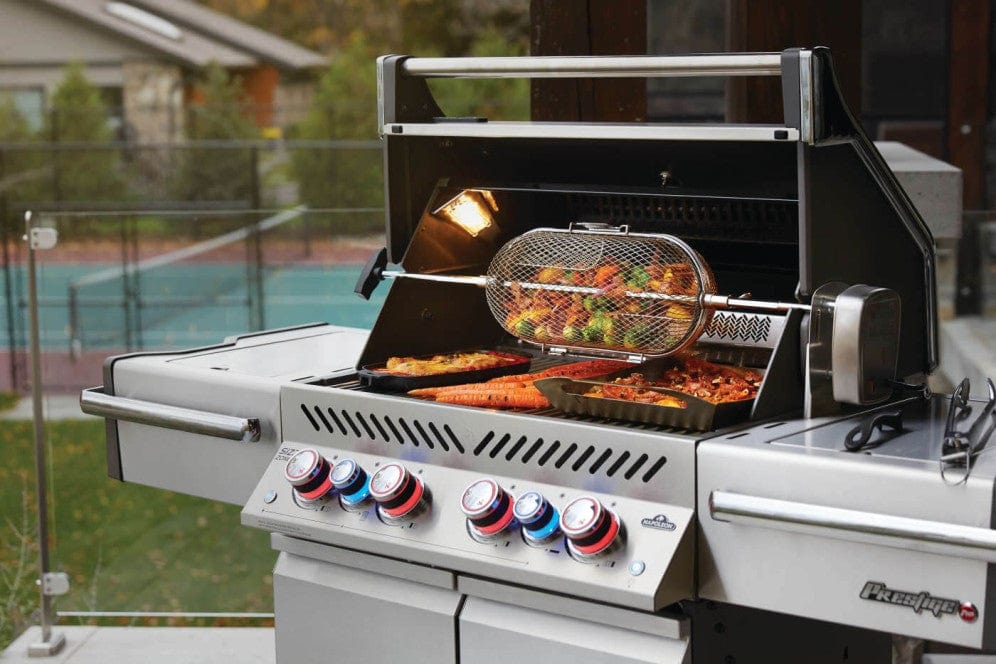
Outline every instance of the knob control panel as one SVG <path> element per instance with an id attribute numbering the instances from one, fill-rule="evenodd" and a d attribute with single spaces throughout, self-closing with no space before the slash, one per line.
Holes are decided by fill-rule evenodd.
<path id="1" fill-rule="evenodd" d="M 489 478 L 474 480 L 464 491 L 461 498 L 461 510 L 467 518 L 468 531 L 475 540 L 482 541 L 491 541 L 504 535 L 514 524 L 514 498 L 494 480 Z"/>
<path id="2" fill-rule="evenodd" d="M 384 465 L 371 476 L 369 485 L 370 495 L 377 504 L 378 515 L 386 522 L 395 523 L 410 521 L 426 511 L 429 507 L 428 494 L 424 484 L 419 478 L 413 475 L 401 464 L 392 462 Z"/>
<path id="3" fill-rule="evenodd" d="M 297 452 L 287 460 L 284 470 L 284 477 L 292 485 L 296 498 L 305 503 L 314 503 L 327 497 L 333 490 L 330 474 L 333 465 L 314 448 L 306 448 Z"/>
<path id="4" fill-rule="evenodd" d="M 502 583 L 525 586 L 653 612 L 694 592 L 693 558 L 695 513 L 692 508 L 543 482 L 538 479 L 492 474 L 492 468 L 459 468 L 426 462 L 426 450 L 404 447 L 396 457 L 353 449 L 330 448 L 316 443 L 308 446 L 285 444 L 278 451 L 242 513 L 243 523 L 293 538 L 331 545 Z M 676 567 L 671 564 L 678 555 L 682 563 Z"/>
<path id="5" fill-rule="evenodd" d="M 560 519 L 560 527 L 567 539 L 567 549 L 577 560 L 588 561 L 610 554 L 621 546 L 621 525 L 617 516 L 611 511 L 605 508 L 595 497 L 583 496 L 569 503 L 564 509 Z"/>
<path id="6" fill-rule="evenodd" d="M 559 524 L 560 515 L 557 509 L 546 500 L 542 494 L 536 491 L 529 491 L 519 496 L 514 505 L 513 512 L 516 519 L 522 526 L 522 536 L 524 541 L 531 546 L 542 547 L 558 539 L 561 535 Z"/>

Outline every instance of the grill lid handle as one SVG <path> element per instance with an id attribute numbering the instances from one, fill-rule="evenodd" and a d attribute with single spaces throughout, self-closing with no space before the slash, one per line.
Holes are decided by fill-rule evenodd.
<path id="1" fill-rule="evenodd" d="M 408 58 L 402 64 L 403 71 L 410 76 L 425 77 L 482 78 L 562 78 L 740 76 L 781 76 L 781 53 L 739 53 L 668 56 L 541 56 L 441 58 Z"/>
<path id="2" fill-rule="evenodd" d="M 362 269 L 360 276 L 354 288 L 354 293 L 359 295 L 364 299 L 368 300 L 370 296 L 382 279 L 383 272 L 387 264 L 387 248 L 381 248 L 372 255 Z"/>

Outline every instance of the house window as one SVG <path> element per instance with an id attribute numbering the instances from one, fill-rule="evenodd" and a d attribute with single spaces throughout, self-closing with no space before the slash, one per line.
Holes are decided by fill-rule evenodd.
<path id="1" fill-rule="evenodd" d="M 0 104 L 11 104 L 16 111 L 23 117 L 28 127 L 33 131 L 39 131 L 44 124 L 45 102 L 44 90 L 40 88 L 11 88 L 9 89 L 0 89 Z"/>

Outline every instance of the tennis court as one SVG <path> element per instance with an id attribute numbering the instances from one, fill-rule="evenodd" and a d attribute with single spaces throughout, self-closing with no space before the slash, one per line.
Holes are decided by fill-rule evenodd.
<path id="1" fill-rule="evenodd" d="M 124 349 L 130 328 L 133 346 L 147 349 L 180 348 L 218 342 L 226 336 L 251 329 L 250 302 L 256 295 L 256 281 L 243 262 L 195 262 L 172 264 L 115 279 L 108 279 L 78 291 L 72 304 L 69 285 L 94 274 L 116 269 L 120 264 L 71 263 L 43 264 L 38 267 L 41 339 L 45 349 L 69 348 L 74 337 L 80 340 L 81 350 Z M 371 327 L 389 287 L 385 283 L 368 302 L 352 293 L 361 265 L 327 265 L 265 267 L 259 276 L 264 327 L 272 328 L 317 321 L 361 327 Z M 26 346 L 26 304 L 22 301 L 15 303 L 14 347 Z M 23 265 L 12 272 L 13 292 L 24 292 L 16 286 L 27 283 Z M 0 332 L 0 344 L 10 344 L 10 327 L 5 325 Z"/>

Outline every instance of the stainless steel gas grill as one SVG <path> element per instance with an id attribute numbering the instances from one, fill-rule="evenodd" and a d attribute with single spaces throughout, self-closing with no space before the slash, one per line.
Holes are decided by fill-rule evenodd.
<path id="1" fill-rule="evenodd" d="M 389 56 L 378 60 L 379 109 L 386 168 L 387 244 L 361 273 L 356 292 L 366 296 L 385 277 L 394 281 L 370 333 L 318 325 L 242 337 L 210 349 L 109 358 L 103 387 L 82 393 L 83 410 L 106 416 L 111 476 L 243 504 L 242 523 L 272 532 L 278 661 L 323 661 L 329 656 L 377 662 L 503 662 L 523 656 L 553 662 L 888 661 L 892 633 L 975 647 L 996 647 L 996 461 L 982 453 L 993 410 L 959 392 L 956 417 L 947 418 L 948 400 L 917 389 L 937 364 L 933 241 L 918 214 L 842 101 L 826 49 L 792 49 L 779 54 L 629 58 L 426 59 Z M 691 76 L 781 75 L 785 120 L 780 126 L 522 123 L 443 117 L 425 79 L 444 76 Z M 660 404 L 585 411 L 583 388 L 608 381 L 530 380 L 518 388 L 539 399 L 560 389 L 571 407 L 479 408 L 412 396 L 368 377 L 392 361 L 468 350 L 531 357 L 530 376 L 555 375 L 567 364 L 597 358 L 621 360 L 650 376 L 662 376 L 692 355 L 754 378 L 756 393 L 722 416 L 668 418 Z M 691 401 L 696 396 L 653 385 L 647 390 Z"/>

